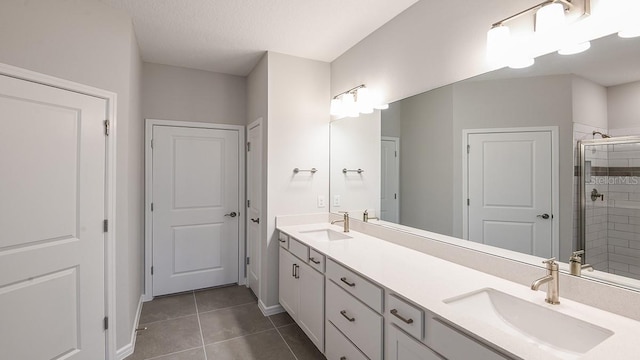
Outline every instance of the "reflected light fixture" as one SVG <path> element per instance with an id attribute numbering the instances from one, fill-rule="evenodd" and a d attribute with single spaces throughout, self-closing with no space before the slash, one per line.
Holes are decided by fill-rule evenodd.
<path id="1" fill-rule="evenodd" d="M 618 33 L 619 37 L 624 38 L 632 38 L 640 36 L 640 1 L 636 0 L 630 0 L 626 7 L 625 11 L 622 30 Z"/>
<path id="2" fill-rule="evenodd" d="M 530 66 L 536 63 L 532 52 L 537 48 L 533 45 L 544 43 L 545 47 L 552 47 L 560 50 L 561 54 L 574 54 L 587 50 L 591 44 L 587 42 L 569 42 L 567 16 L 578 14 L 580 18 L 590 15 L 590 0 L 547 0 L 501 20 L 493 24 L 487 34 L 487 59 L 493 65 L 507 65 L 512 68 L 522 68 Z M 505 23 L 535 12 L 534 25 L 532 41 L 526 36 L 515 38 L 511 35 L 511 30 Z"/>
<path id="3" fill-rule="evenodd" d="M 369 114 L 373 113 L 374 109 L 387 109 L 389 105 L 382 102 L 382 98 L 379 92 L 372 91 L 363 84 L 335 96 L 331 101 L 331 105 L 330 114 L 338 119 L 346 117 L 358 117 L 360 113 L 365 114 Z"/>

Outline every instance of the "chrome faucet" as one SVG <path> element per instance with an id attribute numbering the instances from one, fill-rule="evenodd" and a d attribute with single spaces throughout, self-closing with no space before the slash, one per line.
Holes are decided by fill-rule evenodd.
<path id="1" fill-rule="evenodd" d="M 584 250 L 579 250 L 581 251 L 576 251 L 572 253 L 572 255 L 569 260 L 570 264 L 570 271 L 571 275 L 577 276 L 581 276 L 582 270 L 593 271 L 593 266 L 589 264 L 582 264 L 582 255 L 584 254 Z"/>
<path id="2" fill-rule="evenodd" d="M 349 233 L 349 216 L 348 212 L 339 212 L 344 214 L 343 219 L 344 220 L 337 220 L 331 221 L 331 224 L 340 223 L 338 222 L 343 222 L 343 232 L 347 233 L 348 231 Z"/>
<path id="3" fill-rule="evenodd" d="M 367 209 L 365 209 L 365 211 L 363 213 L 363 222 L 367 222 L 371 219 L 380 220 L 379 218 L 375 217 L 370 217 Z"/>
<path id="4" fill-rule="evenodd" d="M 558 265 L 555 261 L 555 257 L 547 260 L 543 261 L 543 264 L 546 264 L 547 275 L 541 278 L 534 281 L 531 285 L 531 290 L 537 291 L 542 284 L 547 284 L 547 295 L 545 301 L 551 304 L 559 304 L 559 280 Z"/>

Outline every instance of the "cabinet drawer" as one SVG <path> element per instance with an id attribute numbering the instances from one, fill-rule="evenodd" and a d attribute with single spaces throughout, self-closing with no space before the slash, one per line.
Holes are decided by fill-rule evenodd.
<path id="1" fill-rule="evenodd" d="M 383 320 L 382 316 L 369 308 L 331 281 L 326 281 L 326 318 L 353 342 L 366 356 L 372 360 L 382 360 L 382 332 Z"/>
<path id="2" fill-rule="evenodd" d="M 394 325 L 389 325 L 387 333 L 388 359 L 386 360 L 441 360 L 444 358 L 441 357 L 426 346 L 400 330 Z M 470 354 L 468 358 L 474 358 Z"/>
<path id="3" fill-rule="evenodd" d="M 328 360 L 368 360 L 365 355 L 352 344 L 334 325 L 327 321 L 326 330 L 326 350 L 325 355 Z"/>
<path id="4" fill-rule="evenodd" d="M 326 266 L 326 276 L 337 284 L 342 288 L 353 295 L 373 309 L 382 314 L 383 307 L 382 305 L 383 297 L 383 292 L 381 288 L 361 276 L 331 260 L 328 258 Z"/>
<path id="5" fill-rule="evenodd" d="M 296 256 L 302 260 L 306 262 L 308 260 L 309 254 L 309 250 L 308 246 L 305 245 L 293 238 L 289 238 L 289 251 Z"/>
<path id="6" fill-rule="evenodd" d="M 501 354 L 487 346 L 470 337 L 438 319 L 429 318 L 426 334 L 427 345 L 434 350 L 449 360 L 464 360 L 469 359 L 470 354 L 473 354 L 473 360 L 505 360 L 510 358 Z"/>
<path id="7" fill-rule="evenodd" d="M 322 254 L 318 252 L 313 249 L 309 249 L 309 265 L 322 273 L 324 273 L 325 269 L 325 256 Z"/>
<path id="8" fill-rule="evenodd" d="M 280 246 L 281 246 L 288 249 L 289 245 L 289 236 L 286 234 L 282 232 L 280 232 L 279 235 L 279 240 Z"/>
<path id="9" fill-rule="evenodd" d="M 388 317 L 389 321 L 397 326 L 412 336 L 421 341 L 423 337 L 423 330 L 424 320 L 423 312 L 421 309 L 393 295 L 389 295 L 388 299 L 387 308 L 389 312 Z"/>

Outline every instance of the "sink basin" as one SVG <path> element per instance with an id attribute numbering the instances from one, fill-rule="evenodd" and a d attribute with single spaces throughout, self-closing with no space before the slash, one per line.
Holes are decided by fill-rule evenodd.
<path id="1" fill-rule="evenodd" d="M 318 230 L 299 231 L 301 233 L 314 238 L 316 240 L 322 240 L 329 241 L 340 240 L 351 239 L 352 237 L 340 232 L 335 231 L 331 229 L 316 229 Z"/>
<path id="2" fill-rule="evenodd" d="M 468 314 L 510 334 L 515 335 L 563 359 L 578 358 L 612 335 L 612 331 L 573 317 L 558 312 L 490 288 L 487 288 L 444 300 L 445 303 L 454 307 L 462 313 Z"/>

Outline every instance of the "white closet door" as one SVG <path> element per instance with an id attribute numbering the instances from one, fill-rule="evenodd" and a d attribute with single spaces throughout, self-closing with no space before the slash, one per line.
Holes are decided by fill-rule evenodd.
<path id="1" fill-rule="evenodd" d="M 153 296 L 238 282 L 239 216 L 239 176 L 238 131 L 228 130 L 163 126 L 155 125 L 153 132 Z"/>
<path id="2" fill-rule="evenodd" d="M 399 223 L 399 156 L 399 138 L 389 137 L 382 137 L 381 144 L 381 204 L 380 219 L 396 223 Z"/>
<path id="3" fill-rule="evenodd" d="M 2 359 L 100 359 L 105 357 L 105 334 L 103 322 L 105 314 L 104 248 L 103 221 L 105 217 L 105 134 L 106 100 L 4 76 L 0 76 L 0 207 L 0 351 Z"/>
<path id="4" fill-rule="evenodd" d="M 551 133 L 544 131 L 539 132 L 521 132 L 469 134 L 468 141 L 470 147 L 468 159 L 469 213 L 469 240 L 511 250 L 543 257 L 552 257 L 552 228 L 553 222 L 552 211 L 552 158 Z"/>

